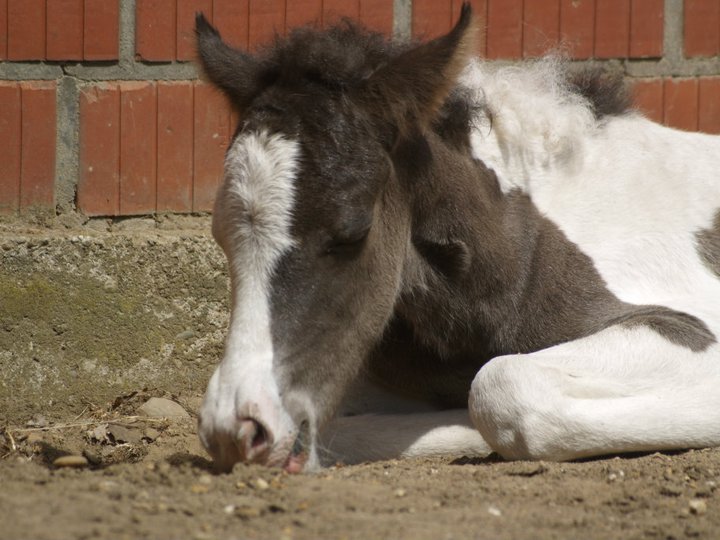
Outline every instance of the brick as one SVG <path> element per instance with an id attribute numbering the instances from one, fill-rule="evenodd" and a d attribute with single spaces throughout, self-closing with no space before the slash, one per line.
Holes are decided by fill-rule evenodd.
<path id="1" fill-rule="evenodd" d="M 120 133 L 120 215 L 132 215 L 152 213 L 156 210 L 157 136 L 157 108 L 156 87 L 152 82 L 125 82 L 121 84 Z"/>
<path id="2" fill-rule="evenodd" d="M 203 12 L 209 20 L 213 20 L 213 0 L 177 0 L 177 35 L 176 56 L 177 60 L 184 61 L 194 60 L 196 57 L 194 28 L 196 12 Z"/>
<path id="3" fill-rule="evenodd" d="M 630 46 L 629 55 L 634 58 L 661 57 L 663 52 L 664 14 L 664 0 L 632 0 L 631 5 Z"/>
<path id="4" fill-rule="evenodd" d="M 685 0 L 684 11 L 684 48 L 686 57 L 699 56 L 715 56 L 720 50 L 720 3 L 716 0 Z"/>
<path id="5" fill-rule="evenodd" d="M 157 87 L 158 106 L 157 117 L 157 212 L 190 212 L 192 208 L 193 152 L 193 84 L 189 82 L 172 82 L 168 83 L 159 83 Z"/>
<path id="6" fill-rule="evenodd" d="M 85 21 L 84 30 L 84 59 L 89 60 L 99 61 L 119 59 L 119 5 L 118 0 L 84 0 L 84 17 Z"/>
<path id="7" fill-rule="evenodd" d="M 521 58 L 523 50 L 522 44 L 523 0 L 488 0 L 487 57 L 493 59 L 512 59 Z"/>
<path id="8" fill-rule="evenodd" d="M 255 48 L 259 45 L 269 44 L 277 35 L 283 35 L 285 30 L 285 0 L 249 0 L 249 34 L 248 39 L 250 48 Z"/>
<path id="9" fill-rule="evenodd" d="M 557 46 L 559 38 L 560 16 L 560 5 L 559 0 L 535 0 L 524 3 L 523 45 L 523 57 L 537 57 L 541 56 L 551 49 Z"/>
<path id="10" fill-rule="evenodd" d="M 47 50 L 46 59 L 51 60 L 83 60 L 83 52 L 84 10 L 83 0 L 52 0 L 47 3 L 46 23 L 47 27 Z"/>
<path id="11" fill-rule="evenodd" d="M 21 96 L 22 108 L 21 112 L 22 138 L 21 164 L 20 211 L 36 209 L 54 209 L 55 162 L 56 154 L 56 82 L 34 81 L 21 83 Z"/>
<path id="12" fill-rule="evenodd" d="M 323 26 L 328 27 L 338 23 L 342 18 L 347 17 L 357 21 L 360 16 L 360 0 L 323 0 Z"/>
<path id="13" fill-rule="evenodd" d="M 386 0 L 361 0 L 359 7 L 359 20 L 367 27 L 375 31 L 381 32 L 387 36 L 391 36 L 393 31 L 393 3 Z"/>
<path id="14" fill-rule="evenodd" d="M 216 191 L 223 174 L 223 167 L 224 155 L 230 139 L 230 111 L 227 103 L 222 95 L 210 85 L 199 83 L 195 85 L 194 116 L 194 159 L 193 212 L 212 211 Z"/>
<path id="15" fill-rule="evenodd" d="M 634 81 L 632 89 L 634 106 L 648 118 L 659 123 L 663 123 L 664 109 L 664 84 L 663 79 L 641 79 Z"/>
<path id="16" fill-rule="evenodd" d="M 440 2 L 436 0 L 413 0 L 412 5 L 412 36 L 424 39 L 435 38 L 448 32 L 452 26 L 452 4 L 449 2 Z"/>
<path id="17" fill-rule="evenodd" d="M 21 169 L 21 96 L 19 83 L 0 81 L 0 126 L 0 174 L 0 214 L 8 214 L 17 212 L 19 205 Z"/>
<path id="18" fill-rule="evenodd" d="M 298 26 L 312 25 L 317 28 L 322 27 L 322 12 L 323 0 L 291 0 L 287 2 L 286 15 L 286 32 Z"/>
<path id="19" fill-rule="evenodd" d="M 0 61 L 7 58 L 7 43 L 8 21 L 8 17 L 7 0 L 0 0 Z"/>
<path id="20" fill-rule="evenodd" d="M 571 57 L 577 59 L 591 58 L 594 53 L 595 21 L 595 0 L 560 0 L 560 39 L 563 47 L 567 49 Z"/>
<path id="21" fill-rule="evenodd" d="M 80 93 L 80 147 L 79 152 L 80 170 L 77 194 L 77 205 L 79 210 L 88 215 L 99 215 L 112 216 L 120 214 L 119 199 L 120 179 L 120 90 L 116 83 L 101 83 L 84 87 Z"/>
<path id="22" fill-rule="evenodd" d="M 7 45 L 7 56 L 9 60 L 40 60 L 45 59 L 46 47 L 46 11 L 45 0 L 7 0 L 7 18 L 8 22 Z"/>
<path id="23" fill-rule="evenodd" d="M 213 5 L 213 22 L 216 27 L 221 33 L 225 41 L 231 45 L 244 50 L 248 49 L 248 34 L 249 0 L 214 0 Z"/>
<path id="24" fill-rule="evenodd" d="M 154 61 L 170 61 L 176 58 L 176 0 L 137 0 L 136 7 L 136 54 L 139 60 Z"/>
<path id="25" fill-rule="evenodd" d="M 666 79 L 664 86 L 664 123 L 668 126 L 689 131 L 696 131 L 698 128 L 698 82 L 696 78 L 691 78 L 687 79 Z"/>
<path id="26" fill-rule="evenodd" d="M 487 37 L 486 32 L 487 22 L 488 0 L 470 0 L 470 4 L 473 10 L 473 15 L 478 29 L 478 33 L 476 38 L 477 42 L 477 54 L 484 57 L 486 54 Z M 465 0 L 452 0 L 452 10 L 451 21 L 453 24 L 457 22 L 460 16 L 461 8 Z"/>
<path id="27" fill-rule="evenodd" d="M 600 0 L 596 2 L 595 25 L 595 37 L 594 56 L 598 58 L 624 58 L 628 56 L 629 52 L 630 22 L 630 0 Z"/>
<path id="28" fill-rule="evenodd" d="M 720 78 L 716 77 L 710 78 L 702 78 L 699 80 L 698 99 L 698 128 L 701 132 L 720 134 Z"/>

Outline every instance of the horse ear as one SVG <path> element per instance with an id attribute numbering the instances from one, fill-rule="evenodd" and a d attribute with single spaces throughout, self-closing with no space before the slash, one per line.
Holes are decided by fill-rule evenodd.
<path id="1" fill-rule="evenodd" d="M 260 71 L 260 66 L 256 59 L 244 52 L 229 46 L 223 41 L 219 33 L 207 20 L 202 13 L 197 13 L 195 27 L 197 43 L 197 50 L 201 67 L 207 78 L 230 98 L 234 105 L 241 109 L 257 94 Z"/>
<path id="2" fill-rule="evenodd" d="M 469 60 L 476 52 L 475 42 L 477 30 L 469 3 L 465 2 L 462 7 L 460 17 L 454 28 L 447 34 L 401 53 L 391 61 L 377 70 L 369 77 L 367 87 L 374 99 L 379 99 L 382 104 L 380 114 L 385 117 L 389 115 L 401 133 L 407 133 L 418 126 L 422 129 L 432 121 L 450 92 L 456 84 L 459 76 Z"/>

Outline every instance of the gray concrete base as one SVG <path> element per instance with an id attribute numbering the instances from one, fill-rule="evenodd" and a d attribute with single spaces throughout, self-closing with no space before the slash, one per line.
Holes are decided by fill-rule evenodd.
<path id="1" fill-rule="evenodd" d="M 210 236 L 208 218 L 189 219 L 184 230 L 160 230 L 152 220 L 128 222 L 114 226 L 112 232 L 94 230 L 91 226 L 70 230 L 31 228 L 15 225 L 0 225 L 0 424 L 21 422 L 39 413 L 50 419 L 71 417 L 89 406 L 105 406 L 122 393 L 148 388 L 152 392 L 194 396 L 201 394 L 220 355 L 228 318 L 228 286 L 223 255 Z"/>

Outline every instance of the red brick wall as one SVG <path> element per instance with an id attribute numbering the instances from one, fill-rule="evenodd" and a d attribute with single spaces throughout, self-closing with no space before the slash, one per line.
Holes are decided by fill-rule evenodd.
<path id="1" fill-rule="evenodd" d="M 39 81 L 11 82 L 0 80 L 0 213 L 13 213 L 22 208 L 45 208 L 53 205 L 55 169 L 55 140 L 56 136 L 54 119 L 56 113 L 55 82 Z"/>
<path id="2" fill-rule="evenodd" d="M 0 60 L 20 61 L 25 60 L 113 60 L 118 59 L 118 40 L 119 0 L 0 0 Z"/>
<path id="3" fill-rule="evenodd" d="M 448 31 L 458 16 L 462 0 L 411 0 L 410 20 L 393 20 L 393 0 L 136 0 L 135 12 L 123 16 L 122 0 L 0 0 L 0 215 L 37 210 L 77 211 L 92 216 L 118 216 L 173 212 L 203 212 L 211 210 L 215 189 L 221 174 L 223 154 L 235 122 L 221 95 L 197 80 L 188 63 L 193 59 L 193 22 L 195 11 L 203 11 L 235 46 L 252 49 L 298 25 L 311 23 L 323 28 L 346 15 L 388 35 L 399 25 L 415 38 L 430 38 Z M 557 48 L 576 60 L 611 59 L 637 78 L 633 91 L 637 106 L 654 120 L 683 129 L 720 133 L 720 70 L 706 59 L 720 55 L 720 0 L 684 0 L 681 50 L 664 51 L 665 27 L 664 0 L 471 0 L 477 16 L 486 29 L 478 43 L 478 54 L 491 59 L 514 60 L 536 57 Z M 58 200 L 58 183 L 70 181 L 75 195 L 70 202 Z M 73 138 L 62 136 L 66 118 L 74 122 L 69 131 L 80 133 Z M 58 156 L 70 153 L 70 169 Z M 64 75 L 57 66 L 67 65 Z M 66 179 L 69 170 L 76 178 Z"/>

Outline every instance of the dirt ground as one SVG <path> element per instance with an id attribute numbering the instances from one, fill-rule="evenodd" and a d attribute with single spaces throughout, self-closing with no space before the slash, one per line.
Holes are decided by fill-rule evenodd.
<path id="1" fill-rule="evenodd" d="M 609 458 L 578 463 L 533 463 L 470 459 L 459 456 L 332 467 L 313 474 L 291 476 L 277 470 L 238 465 L 231 474 L 216 475 L 197 438 L 194 415 L 207 380 L 221 353 L 227 320 L 227 283 L 224 259 L 208 235 L 208 219 L 188 219 L 187 223 L 176 220 L 85 224 L 82 229 L 39 230 L 0 225 L 0 536 L 0 540 L 163 539 L 419 539 L 490 538 L 494 539 L 691 538 L 720 539 L 720 449 Z M 141 417 L 140 407 L 151 397 L 173 399 L 189 414 L 184 420 Z M 63 455 L 84 465 L 77 468 L 56 465 Z"/>
<path id="2" fill-rule="evenodd" d="M 472 459 L 459 456 L 332 467 L 313 474 L 295 475 L 255 466 L 237 465 L 231 474 L 216 475 L 197 438 L 194 418 L 174 420 L 138 416 L 137 408 L 150 396 L 142 391 L 122 396 L 104 410 L 89 410 L 64 422 L 51 422 L 38 415 L 23 425 L 0 428 L 0 539 L 226 539 L 405 538 L 409 539 L 510 538 L 658 538 L 720 538 L 720 449 L 619 457 L 575 463 L 502 462 L 496 459 Z M 88 464 L 78 468 L 53 466 L 58 457 L 72 455 Z M 192 412 L 200 398 L 185 399 L 175 398 Z"/>

